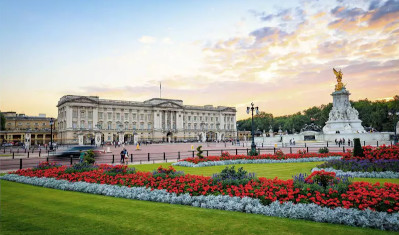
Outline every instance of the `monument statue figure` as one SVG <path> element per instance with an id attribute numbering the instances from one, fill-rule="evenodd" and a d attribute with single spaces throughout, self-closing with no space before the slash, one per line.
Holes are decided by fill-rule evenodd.
<path id="1" fill-rule="evenodd" d="M 333 97 L 333 106 L 329 114 L 329 118 L 326 124 L 323 128 L 323 134 L 348 133 L 363 133 L 365 132 L 364 128 L 361 124 L 362 121 L 358 118 L 359 113 L 355 108 L 351 107 L 351 104 L 349 100 L 349 96 L 350 94 L 348 90 L 346 90 L 345 86 L 342 82 L 342 71 L 338 71 L 333 68 L 334 73 L 338 82 L 335 86 L 335 91 L 331 94 Z"/>
<path id="2" fill-rule="evenodd" d="M 339 91 L 343 89 L 345 87 L 343 83 L 342 82 L 342 78 L 343 74 L 341 70 L 339 71 L 338 71 L 333 68 L 333 71 L 335 75 L 337 80 L 337 84 L 335 86 L 335 91 Z"/>

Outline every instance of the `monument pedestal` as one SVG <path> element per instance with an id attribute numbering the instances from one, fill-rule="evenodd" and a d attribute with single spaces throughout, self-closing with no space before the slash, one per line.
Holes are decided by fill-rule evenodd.
<path id="1" fill-rule="evenodd" d="M 364 127 L 361 124 L 362 121 L 358 119 L 358 112 L 355 108 L 351 107 L 351 105 L 349 101 L 349 97 L 350 93 L 343 87 L 341 90 L 333 92 L 331 95 L 333 96 L 333 107 L 329 114 L 329 118 L 326 124 L 323 128 L 323 134 L 335 134 L 340 133 L 344 134 L 359 133 L 365 133 Z"/>

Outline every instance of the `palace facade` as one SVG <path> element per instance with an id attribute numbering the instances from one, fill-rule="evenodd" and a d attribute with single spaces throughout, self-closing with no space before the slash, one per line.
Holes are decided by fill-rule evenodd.
<path id="1" fill-rule="evenodd" d="M 28 145 L 48 144 L 51 139 L 50 121 L 52 119 L 44 114 L 39 114 L 39 116 L 28 116 L 24 114 L 18 114 L 15 112 L 2 112 L 6 119 L 5 126 L 5 130 L 0 131 L 0 143 L 9 143 L 20 144 L 24 143 Z M 54 118 L 54 123 L 52 132 L 54 143 L 56 140 L 57 132 L 56 134 L 57 126 L 56 127 L 57 122 Z"/>
<path id="2" fill-rule="evenodd" d="M 95 144 L 111 142 L 119 142 L 135 143 L 139 141 L 164 142 L 195 141 L 222 141 L 228 139 L 236 138 L 236 109 L 232 107 L 206 105 L 202 106 L 183 105 L 183 100 L 155 98 L 141 102 L 101 99 L 97 96 L 82 96 L 66 95 L 61 98 L 58 103 L 58 139 L 60 143 L 67 144 Z"/>

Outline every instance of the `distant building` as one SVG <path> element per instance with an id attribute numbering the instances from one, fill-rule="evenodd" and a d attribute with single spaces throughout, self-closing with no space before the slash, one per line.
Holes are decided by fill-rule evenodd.
<path id="1" fill-rule="evenodd" d="M 18 114 L 15 112 L 2 112 L 6 119 L 5 126 L 5 130 L 0 132 L 0 142 L 4 143 L 5 142 L 12 143 L 10 142 L 19 143 L 23 143 L 25 139 L 25 134 L 29 133 L 31 137 L 30 140 L 31 145 L 33 145 L 49 143 L 51 138 L 50 123 L 50 117 L 42 116 L 27 116 L 24 114 Z M 56 126 L 53 126 L 53 138 L 56 142 Z M 54 121 L 54 125 L 56 125 L 56 121 Z"/>
<path id="2" fill-rule="evenodd" d="M 66 95 L 61 98 L 58 103 L 58 137 L 62 143 L 79 143 L 79 136 L 83 136 L 83 144 L 93 143 L 95 136 L 101 134 L 101 142 L 109 142 L 118 141 L 131 143 L 139 141 L 157 141 L 155 142 L 186 141 L 194 140 L 201 141 L 211 141 L 231 139 L 235 138 L 236 134 L 236 109 L 232 107 L 219 106 L 215 107 L 211 105 L 199 106 L 183 105 L 183 100 L 154 98 L 143 102 L 101 99 L 97 96 L 82 96 Z"/>

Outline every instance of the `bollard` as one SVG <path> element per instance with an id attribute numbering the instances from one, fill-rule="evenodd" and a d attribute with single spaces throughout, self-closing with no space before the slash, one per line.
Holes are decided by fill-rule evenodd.
<path id="1" fill-rule="evenodd" d="M 178 153 L 178 161 L 180 158 L 180 150 Z"/>
<path id="2" fill-rule="evenodd" d="M 327 147 L 329 147 L 329 142 L 327 140 Z"/>
<path id="3" fill-rule="evenodd" d="M 133 162 L 133 154 L 131 154 L 131 162 Z"/>
<path id="4" fill-rule="evenodd" d="M 308 154 L 309 152 L 309 151 L 308 147 L 306 147 L 307 151 Z"/>
<path id="5" fill-rule="evenodd" d="M 20 169 L 22 169 L 22 157 L 20 160 Z"/>
<path id="6" fill-rule="evenodd" d="M 29 151 L 27 157 L 28 159 L 29 157 Z"/>
<path id="7" fill-rule="evenodd" d="M 148 153 L 148 163 L 150 160 L 150 153 Z"/>
<path id="8" fill-rule="evenodd" d="M 166 160 L 166 155 L 164 151 L 163 156 L 164 160 Z"/>
<path id="9" fill-rule="evenodd" d="M 207 158 L 209 155 L 208 150 L 206 151 L 207 153 Z"/>
<path id="10" fill-rule="evenodd" d="M 273 151 L 274 149 L 274 155 L 276 152 L 276 148 L 274 146 Z"/>
<path id="11" fill-rule="evenodd" d="M 49 158 L 47 157 L 46 161 L 49 162 Z"/>
<path id="12" fill-rule="evenodd" d="M 39 157 L 41 157 L 41 149 L 39 152 Z"/>
<path id="13" fill-rule="evenodd" d="M 306 144 L 305 142 L 305 147 L 307 147 Z"/>
<path id="14" fill-rule="evenodd" d="M 258 153 L 260 156 L 260 148 L 258 148 Z"/>
<path id="15" fill-rule="evenodd" d="M 262 144 L 262 149 L 264 146 L 263 145 L 263 141 Z"/>
<path id="16" fill-rule="evenodd" d="M 239 150 L 235 149 L 236 155 L 238 155 L 238 151 Z"/>
<path id="17" fill-rule="evenodd" d="M 365 145 L 365 140 L 364 142 L 364 147 Z"/>
<path id="18" fill-rule="evenodd" d="M 345 154 L 345 146 L 343 146 L 343 151 Z"/>
<path id="19" fill-rule="evenodd" d="M 247 147 L 246 152 L 247 150 L 247 156 L 249 153 L 249 151 Z"/>
<path id="20" fill-rule="evenodd" d="M 379 142 L 377 140 L 377 147 L 379 147 Z"/>
<path id="21" fill-rule="evenodd" d="M 192 153 L 192 158 L 194 158 L 194 150 Z"/>
<path id="22" fill-rule="evenodd" d="M 12 159 L 14 159 L 14 153 L 13 151 Z"/>
<path id="23" fill-rule="evenodd" d="M 221 150 L 221 156 L 223 154 L 223 150 Z"/>
<path id="24" fill-rule="evenodd" d="M 19 153 L 19 147 L 17 150 L 17 153 Z"/>
<path id="25" fill-rule="evenodd" d="M 112 162 L 113 164 L 115 160 L 114 157 L 114 153 L 112 156 Z"/>
<path id="26" fill-rule="evenodd" d="M 292 155 L 292 147 L 290 147 L 290 152 Z"/>
<path id="27" fill-rule="evenodd" d="M 70 165 L 73 165 L 73 157 L 71 155 L 70 160 Z"/>

